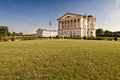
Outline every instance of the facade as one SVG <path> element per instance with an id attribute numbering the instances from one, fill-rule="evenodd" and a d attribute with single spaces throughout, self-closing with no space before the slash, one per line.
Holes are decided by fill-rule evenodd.
<path id="1" fill-rule="evenodd" d="M 77 14 L 71 13 L 67 13 L 61 17 L 57 19 L 58 21 L 58 36 L 61 37 L 72 37 L 76 36 L 83 37 L 96 37 L 96 18 L 90 15 L 89 16 Z"/>
<path id="2" fill-rule="evenodd" d="M 59 34 L 58 33 L 56 30 L 49 30 L 43 29 L 39 29 L 35 32 L 37 32 L 36 36 L 37 34 L 37 37 L 55 37 Z"/>

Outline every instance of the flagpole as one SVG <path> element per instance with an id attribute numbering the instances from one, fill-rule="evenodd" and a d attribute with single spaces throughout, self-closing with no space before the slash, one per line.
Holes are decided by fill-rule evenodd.
<path id="1" fill-rule="evenodd" d="M 49 22 L 50 30 L 50 40 L 51 38 L 51 21 Z"/>

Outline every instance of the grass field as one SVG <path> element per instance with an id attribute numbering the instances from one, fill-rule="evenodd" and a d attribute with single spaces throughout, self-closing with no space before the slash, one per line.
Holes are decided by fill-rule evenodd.
<path id="1" fill-rule="evenodd" d="M 90 41 L 84 40 L 36 40 L 26 41 L 10 42 L 6 42 L 0 43 L 0 80 L 120 80 L 120 42 L 110 41 L 94 41 L 88 40 Z"/>

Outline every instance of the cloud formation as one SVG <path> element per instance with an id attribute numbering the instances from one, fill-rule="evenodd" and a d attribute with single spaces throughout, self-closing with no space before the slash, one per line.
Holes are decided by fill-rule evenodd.
<path id="1" fill-rule="evenodd" d="M 107 26 L 106 29 L 113 31 L 120 31 L 120 0 L 115 0 L 115 5 L 113 10 L 111 10 L 111 12 L 108 16 L 105 21 L 105 25 Z"/>
<path id="2" fill-rule="evenodd" d="M 20 16 L 13 14 L 1 11 L 0 10 L 0 14 L 2 14 L 10 16 L 21 19 L 26 20 L 32 22 L 33 21 L 30 17 L 26 16 Z"/>

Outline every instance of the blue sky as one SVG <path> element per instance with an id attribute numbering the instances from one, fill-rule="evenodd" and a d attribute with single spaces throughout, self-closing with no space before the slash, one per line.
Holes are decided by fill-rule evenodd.
<path id="1" fill-rule="evenodd" d="M 8 26 L 11 32 L 15 31 L 16 32 L 31 33 L 35 33 L 38 28 L 42 28 L 49 29 L 49 22 L 51 19 L 52 25 L 52 29 L 56 29 L 58 28 L 57 23 L 57 18 L 58 18 L 68 12 L 72 13 L 83 14 L 92 15 L 96 17 L 97 19 L 97 28 L 101 28 L 113 31 L 120 31 L 120 0 L 0 0 L 0 25 L 4 25 Z"/>

